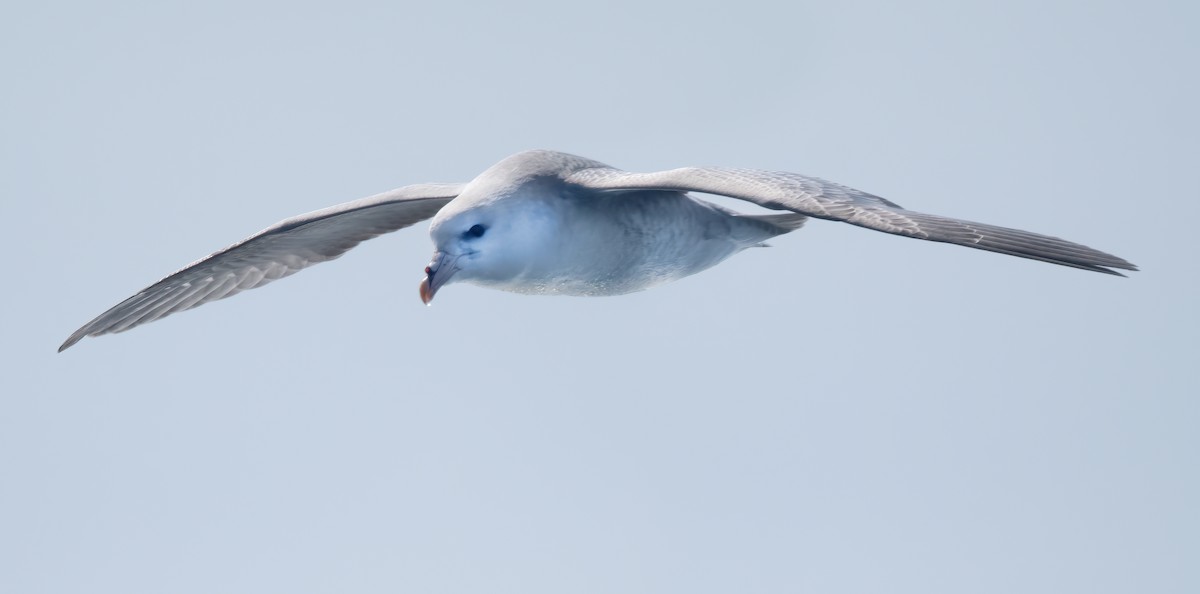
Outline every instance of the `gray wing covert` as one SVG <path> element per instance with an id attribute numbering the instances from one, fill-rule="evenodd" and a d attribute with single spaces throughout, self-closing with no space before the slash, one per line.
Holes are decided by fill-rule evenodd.
<path id="1" fill-rule="evenodd" d="M 409 226 L 432 217 L 461 191 L 463 184 L 418 184 L 404 187 L 377 195 L 289 218 L 250 237 L 193 263 L 153 284 L 111 308 L 76 331 L 57 349 L 61 352 L 85 337 L 120 332 L 213 301 L 264 285 L 315 264 L 335 259 L 363 241 Z"/>
<path id="2" fill-rule="evenodd" d="M 845 186 L 817 178 L 786 172 L 714 167 L 690 167 L 653 173 L 632 173 L 610 168 L 594 168 L 577 171 L 566 177 L 566 182 L 597 190 L 648 189 L 663 189 L 709 193 L 745 200 L 767 208 L 797 212 L 811 217 L 843 222 L 887 233 L 931 241 L 948 243 L 1103 273 L 1122 275 L 1113 269 L 1137 270 L 1136 266 L 1121 258 L 1066 240 L 1020 230 L 911 211 L 883 198 Z"/>

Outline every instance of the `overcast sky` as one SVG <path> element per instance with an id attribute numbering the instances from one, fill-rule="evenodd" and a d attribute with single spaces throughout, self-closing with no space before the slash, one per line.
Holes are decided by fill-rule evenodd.
<path id="1" fill-rule="evenodd" d="M 1200 16 L 1194 2 L 863 2 L 351 3 L 325 9 L 295 3 L 25 2 L 0 8 L 0 193 L 4 201 L 5 282 L 0 384 L 0 591 L 21 593 L 406 592 L 437 593 L 846 592 L 1103 593 L 1200 591 L 1200 383 L 1197 159 L 1200 154 Z M 613 298 L 529 297 L 452 284 L 425 308 L 416 290 L 432 248 L 423 225 L 364 244 L 341 259 L 264 288 L 119 335 L 87 339 L 61 355 L 54 350 L 77 327 L 166 273 L 286 217 L 414 182 L 467 181 L 498 159 L 525 148 L 557 148 L 638 172 L 702 164 L 789 170 L 836 180 L 919 210 L 1053 234 L 1119 255 L 1143 267 L 1128 280 L 818 221 L 694 277 L 639 294 Z"/>

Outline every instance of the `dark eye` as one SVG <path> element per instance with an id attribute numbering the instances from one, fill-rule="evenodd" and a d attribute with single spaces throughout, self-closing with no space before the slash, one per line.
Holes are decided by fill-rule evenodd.
<path id="1" fill-rule="evenodd" d="M 487 229 L 484 225 L 479 224 L 475 224 L 463 233 L 465 237 L 477 238 L 483 236 Z"/>

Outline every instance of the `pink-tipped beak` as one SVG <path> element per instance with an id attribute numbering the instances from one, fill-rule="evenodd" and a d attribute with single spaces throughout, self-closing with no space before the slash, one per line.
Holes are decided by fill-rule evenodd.
<path id="1" fill-rule="evenodd" d="M 419 286 L 419 292 L 422 302 L 427 305 L 433 300 L 434 292 L 431 288 L 428 274 L 421 282 Z"/>
<path id="2" fill-rule="evenodd" d="M 426 276 L 419 285 L 420 298 L 426 305 L 430 304 L 439 288 L 448 282 L 453 275 L 458 269 L 456 265 L 459 256 L 451 256 L 443 252 L 437 251 L 425 269 Z"/>

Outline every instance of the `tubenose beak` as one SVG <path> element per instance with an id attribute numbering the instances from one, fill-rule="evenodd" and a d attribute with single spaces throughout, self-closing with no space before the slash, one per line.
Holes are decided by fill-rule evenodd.
<path id="1" fill-rule="evenodd" d="M 447 283 L 458 269 L 456 265 L 459 256 L 437 251 L 425 269 L 426 275 L 419 285 L 419 292 L 421 299 L 426 305 L 430 304 L 439 288 Z"/>

